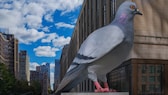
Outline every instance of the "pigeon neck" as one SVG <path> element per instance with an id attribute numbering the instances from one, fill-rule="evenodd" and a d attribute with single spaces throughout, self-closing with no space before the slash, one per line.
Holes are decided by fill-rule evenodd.
<path id="1" fill-rule="evenodd" d="M 133 16 L 135 15 L 123 13 L 122 14 L 116 15 L 116 16 L 112 23 L 110 24 L 116 25 L 122 29 L 124 32 L 125 30 L 124 34 L 130 36 L 132 39 L 133 37 Z"/>
<path id="2" fill-rule="evenodd" d="M 121 13 L 123 14 L 116 15 L 116 16 L 113 22 L 111 23 L 117 23 L 121 25 L 129 24 L 127 23 L 130 22 L 132 23 L 133 19 L 133 15 L 129 15 L 125 13 Z"/>
<path id="3" fill-rule="evenodd" d="M 125 24 L 128 17 L 125 13 L 121 14 L 117 19 L 117 21 L 121 24 Z"/>

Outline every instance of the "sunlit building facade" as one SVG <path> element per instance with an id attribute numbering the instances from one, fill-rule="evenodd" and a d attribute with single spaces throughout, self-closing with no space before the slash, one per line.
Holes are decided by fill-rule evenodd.
<path id="1" fill-rule="evenodd" d="M 1 63 L 5 64 L 11 73 L 15 75 L 16 79 L 18 76 L 18 65 L 19 61 L 18 52 L 18 41 L 14 36 L 13 34 L 9 34 L 1 33 L 1 30 L 0 33 L 0 63 Z"/>
<path id="2" fill-rule="evenodd" d="M 29 58 L 26 50 L 21 50 L 19 53 L 19 78 L 17 79 L 21 80 L 24 80 L 29 82 L 30 81 L 30 77 L 29 64 Z"/>

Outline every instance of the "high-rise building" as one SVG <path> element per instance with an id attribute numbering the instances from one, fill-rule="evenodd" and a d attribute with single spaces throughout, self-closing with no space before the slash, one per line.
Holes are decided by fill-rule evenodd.
<path id="1" fill-rule="evenodd" d="M 58 86 L 60 81 L 60 76 L 59 78 L 60 74 L 60 61 L 56 59 L 55 61 L 55 65 L 54 78 L 54 88 L 52 89 L 56 90 Z"/>
<path id="2" fill-rule="evenodd" d="M 41 73 L 46 73 L 47 74 L 48 82 L 49 84 L 50 82 L 50 65 L 51 64 L 47 63 L 44 65 L 38 66 L 37 65 L 36 70 Z M 50 88 L 50 85 L 47 86 Z"/>
<path id="3" fill-rule="evenodd" d="M 40 77 L 39 79 L 40 73 L 37 71 L 30 71 L 30 86 L 33 81 L 38 81 L 39 83 Z"/>
<path id="4" fill-rule="evenodd" d="M 115 69 L 108 74 L 108 80 L 110 87 L 115 89 L 119 91 L 129 91 L 130 95 L 168 95 L 168 73 L 167 75 L 168 67 L 168 39 L 168 22 L 167 24 L 168 18 L 168 14 L 163 10 L 168 8 L 167 4 L 168 4 L 165 0 L 160 0 L 156 2 L 149 0 L 130 0 L 136 2 L 139 9 L 143 12 L 144 16 L 136 16 L 134 19 L 134 46 L 129 57 L 127 61 L 126 61 L 120 66 Z M 60 64 L 64 64 L 69 66 L 74 58 L 81 44 L 91 32 L 95 31 L 94 30 L 110 23 L 115 16 L 116 11 L 118 7 L 124 0 L 84 0 L 84 2 L 79 16 L 77 21 L 71 41 L 67 49 L 62 54 L 63 58 L 60 60 Z M 91 82 L 87 80 L 78 85 L 75 91 L 93 91 L 94 85 L 93 87 Z M 67 72 L 62 70 L 61 70 L 61 72 Z M 63 76 L 65 75 L 60 75 Z"/>
<path id="5" fill-rule="evenodd" d="M 18 72 L 18 65 L 19 61 L 18 52 L 18 41 L 14 36 L 13 34 L 9 34 L 1 33 L 0 31 L 0 63 L 2 63 L 6 65 L 10 72 L 14 74 L 17 79 L 18 74 L 17 76 Z"/>
<path id="6" fill-rule="evenodd" d="M 51 64 L 47 63 L 44 65 L 38 66 L 36 67 L 36 71 L 39 72 L 39 80 L 42 86 L 42 95 L 48 95 L 48 89 L 50 89 L 50 65 Z"/>
<path id="7" fill-rule="evenodd" d="M 21 50 L 19 53 L 19 78 L 17 79 L 21 80 L 24 80 L 29 82 L 30 81 L 30 77 L 29 64 L 29 58 L 26 50 Z"/>

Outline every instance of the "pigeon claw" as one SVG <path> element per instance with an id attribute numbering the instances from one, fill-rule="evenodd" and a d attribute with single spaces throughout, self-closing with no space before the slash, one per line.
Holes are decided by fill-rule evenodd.
<path id="1" fill-rule="evenodd" d="M 100 89 L 96 89 L 95 92 L 109 92 L 110 91 L 109 88 L 98 88 Z"/>
<path id="2" fill-rule="evenodd" d="M 100 88 L 98 89 L 97 89 L 94 91 L 98 93 L 99 92 L 116 92 L 118 91 L 114 89 L 104 88 Z"/>

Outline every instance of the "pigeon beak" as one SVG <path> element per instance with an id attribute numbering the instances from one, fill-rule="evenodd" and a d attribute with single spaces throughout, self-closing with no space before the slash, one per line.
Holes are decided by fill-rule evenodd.
<path id="1" fill-rule="evenodd" d="M 144 15 L 139 11 L 140 10 L 136 8 L 134 12 L 134 13 L 140 15 Z"/>

